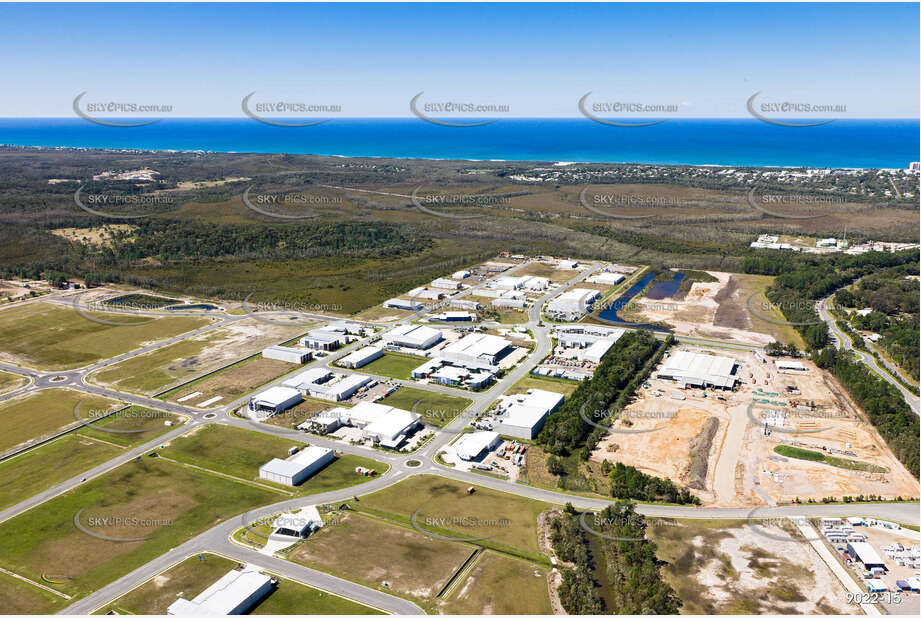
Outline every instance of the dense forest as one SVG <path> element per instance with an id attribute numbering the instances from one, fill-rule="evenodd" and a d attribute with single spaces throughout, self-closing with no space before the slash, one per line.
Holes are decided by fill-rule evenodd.
<path id="1" fill-rule="evenodd" d="M 656 557 L 656 544 L 645 538 L 646 519 L 636 512 L 633 503 L 618 502 L 607 507 L 589 520 L 589 527 L 602 534 L 591 537 L 582 525 L 580 514 L 568 503 L 561 516 L 551 520 L 551 543 L 559 558 L 572 564 L 561 569 L 562 581 L 559 591 L 561 602 L 569 614 L 677 614 L 681 603 L 675 592 L 663 579 L 661 573 L 662 564 Z M 593 555 L 592 547 L 596 547 L 602 555 Z M 606 536 L 632 540 L 618 541 Z M 601 587 L 605 590 L 603 595 L 598 592 Z"/>
<path id="2" fill-rule="evenodd" d="M 611 493 L 614 498 L 644 501 L 663 501 L 680 504 L 700 504 L 700 499 L 690 493 L 688 488 L 678 486 L 670 480 L 648 475 L 633 467 L 617 462 L 609 474 L 612 482 L 611 487 Z"/>
<path id="3" fill-rule="evenodd" d="M 537 439 L 550 453 L 564 456 L 579 450 L 583 461 L 587 459 L 604 430 L 590 425 L 583 417 L 584 413 L 596 418 L 598 424 L 609 423 L 617 413 L 626 406 L 636 389 L 646 378 L 671 341 L 659 342 L 649 331 L 631 331 L 622 336 L 618 343 L 603 358 L 592 378 L 581 383 L 557 411 L 549 416 Z M 597 411 L 606 412 L 598 416 Z"/>

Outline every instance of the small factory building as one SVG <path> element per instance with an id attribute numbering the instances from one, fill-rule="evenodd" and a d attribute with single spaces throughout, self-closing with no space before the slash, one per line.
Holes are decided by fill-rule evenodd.
<path id="1" fill-rule="evenodd" d="M 316 446 L 310 446 L 285 459 L 274 458 L 259 468 L 259 478 L 280 484 L 291 486 L 296 486 L 304 481 L 335 459 L 332 449 Z"/>
<path id="2" fill-rule="evenodd" d="M 384 353 L 382 347 L 373 346 L 369 346 L 353 352 L 340 360 L 339 364 L 344 367 L 356 369 L 368 364 L 383 356 Z"/>
<path id="3" fill-rule="evenodd" d="M 180 598 L 168 606 L 166 614 L 171 615 L 239 615 L 245 613 L 272 591 L 274 581 L 271 577 L 260 572 L 253 565 L 246 565 L 241 569 L 231 570 L 198 595 L 191 600 Z"/>
<path id="4" fill-rule="evenodd" d="M 303 396 L 297 389 L 284 386 L 273 386 L 251 397 L 248 406 L 250 411 L 255 418 L 266 418 L 282 412 L 298 404 L 303 401 Z"/>
<path id="5" fill-rule="evenodd" d="M 415 311 L 419 310 L 423 308 L 423 304 L 414 300 L 406 300 L 399 298 L 392 298 L 384 301 L 383 306 L 387 308 L 392 308 L 404 310 Z"/>
<path id="6" fill-rule="evenodd" d="M 477 459 L 485 452 L 489 451 L 496 447 L 501 441 L 499 433 L 491 431 L 477 431 L 470 433 L 464 433 L 454 444 L 454 449 L 459 458 L 467 461 Z"/>
<path id="7" fill-rule="evenodd" d="M 312 360 L 312 352 L 308 349 L 280 346 L 275 345 L 262 350 L 262 357 L 268 359 L 276 360 L 298 364 L 303 364 Z"/>
<path id="8" fill-rule="evenodd" d="M 520 394 L 500 397 L 499 404 L 498 426 L 500 433 L 521 439 L 533 439 L 539 432 L 550 413 L 557 409 L 564 400 L 564 396 L 558 393 L 536 389 L 531 389 L 525 394 Z"/>
<path id="9" fill-rule="evenodd" d="M 845 551 L 852 559 L 861 562 L 866 569 L 870 570 L 876 568 L 886 569 L 885 563 L 872 546 L 872 545 L 866 542 L 849 542 L 846 546 Z"/>

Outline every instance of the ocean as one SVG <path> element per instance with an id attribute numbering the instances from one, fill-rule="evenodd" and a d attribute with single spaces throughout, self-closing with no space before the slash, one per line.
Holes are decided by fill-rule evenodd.
<path id="1" fill-rule="evenodd" d="M 501 119 L 484 126 L 458 128 L 436 125 L 417 118 L 397 119 L 333 119 L 326 123 L 307 127 L 276 127 L 250 119 L 166 118 L 152 125 L 133 127 L 105 127 L 80 118 L 0 119 L 0 144 L 28 146 L 310 154 L 333 156 L 518 161 L 637 163 L 641 164 L 861 168 L 906 168 L 909 162 L 919 160 L 919 120 L 837 120 L 826 125 L 809 127 L 783 127 L 752 119 L 673 119 L 657 125 L 644 127 L 612 127 L 584 119 Z"/>

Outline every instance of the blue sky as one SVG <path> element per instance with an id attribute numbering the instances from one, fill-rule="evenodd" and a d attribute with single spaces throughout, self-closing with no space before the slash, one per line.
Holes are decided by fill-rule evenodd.
<path id="1" fill-rule="evenodd" d="M 173 116 L 240 116 L 240 98 L 255 90 L 259 99 L 342 105 L 342 116 L 409 116 L 409 98 L 424 90 L 426 99 L 509 105 L 512 116 L 577 116 L 577 100 L 589 90 L 597 100 L 679 105 L 681 117 L 746 116 L 745 100 L 758 90 L 771 99 L 847 105 L 848 117 L 919 117 L 919 10 L 917 4 L 842 4 L 581 4 L 365 4 L 57 4 L 0 4 L 0 117 L 47 116 L 72 117 L 71 104 L 77 93 L 88 91 L 87 99 L 173 105 Z"/>

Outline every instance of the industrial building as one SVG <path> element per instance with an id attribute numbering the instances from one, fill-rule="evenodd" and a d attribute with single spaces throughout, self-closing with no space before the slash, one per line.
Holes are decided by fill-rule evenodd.
<path id="1" fill-rule="evenodd" d="M 392 308 L 404 310 L 415 311 L 422 309 L 424 305 L 416 300 L 406 300 L 399 298 L 392 298 L 384 301 L 383 306 L 387 308 Z"/>
<path id="2" fill-rule="evenodd" d="M 459 280 L 465 279 L 471 275 L 470 271 L 466 270 L 461 270 L 452 274 L 452 279 Z"/>
<path id="3" fill-rule="evenodd" d="M 274 582 L 271 577 L 260 572 L 253 565 L 246 565 L 241 569 L 231 570 L 191 600 L 179 598 L 167 607 L 167 615 L 238 615 L 243 614 L 272 591 Z"/>
<path id="4" fill-rule="evenodd" d="M 271 524 L 272 531 L 271 536 L 281 539 L 304 538 L 313 532 L 323 527 L 324 523 L 316 505 L 301 508 L 296 512 L 280 514 Z"/>
<path id="5" fill-rule="evenodd" d="M 808 369 L 800 362 L 796 361 L 778 360 L 776 363 L 777 368 L 781 370 L 805 371 Z"/>
<path id="6" fill-rule="evenodd" d="M 463 364 L 470 363 L 496 365 L 504 357 L 512 351 L 513 347 L 505 338 L 487 334 L 473 333 L 466 336 L 442 349 L 440 355 L 443 359 Z"/>
<path id="7" fill-rule="evenodd" d="M 282 412 L 302 402 L 303 400 L 302 394 L 299 390 L 285 386 L 273 386 L 251 397 L 248 406 L 252 417 L 261 420 Z"/>
<path id="8" fill-rule="evenodd" d="M 605 285 L 617 285 L 625 279 L 624 275 L 618 273 L 606 272 L 602 272 L 587 279 L 587 282 Z"/>
<path id="9" fill-rule="evenodd" d="M 309 362 L 312 358 L 312 351 L 305 349 L 282 346 L 270 346 L 262 351 L 262 357 L 267 359 L 278 360 L 291 363 L 302 364 Z"/>
<path id="10" fill-rule="evenodd" d="M 397 448 L 415 428 L 419 426 L 421 415 L 401 409 L 372 402 L 363 401 L 350 408 L 338 407 L 324 412 L 299 426 L 299 428 L 325 433 L 329 433 L 344 425 L 361 428 L 363 437 L 387 448 Z"/>
<path id="11" fill-rule="evenodd" d="M 483 363 L 467 363 L 451 361 L 441 358 L 434 358 L 412 370 L 411 377 L 418 379 L 427 378 L 437 383 L 450 386 L 465 387 L 475 390 L 481 389 L 488 385 L 495 377 L 498 370 L 495 366 Z"/>
<path id="12" fill-rule="evenodd" d="M 862 563 L 867 570 L 878 568 L 886 569 L 883 559 L 879 556 L 874 548 L 868 542 L 849 542 L 846 546 L 845 551 L 851 558 Z"/>
<path id="13" fill-rule="evenodd" d="M 431 287 L 450 290 L 456 290 L 460 289 L 461 285 L 458 280 L 442 278 L 437 278 L 430 283 Z"/>
<path id="14" fill-rule="evenodd" d="M 316 446 L 308 446 L 285 460 L 274 458 L 259 468 L 259 478 L 288 486 L 296 486 L 324 467 L 335 458 L 332 449 Z"/>
<path id="15" fill-rule="evenodd" d="M 492 306 L 496 308 L 508 308 L 523 309 L 527 307 L 527 303 L 524 299 L 506 298 L 497 298 L 490 302 Z"/>
<path id="16" fill-rule="evenodd" d="M 384 343 L 389 345 L 419 349 L 427 349 L 432 347 L 443 339 L 441 331 L 424 325 L 408 324 L 396 328 L 386 334 L 383 338 Z"/>
<path id="17" fill-rule="evenodd" d="M 583 288 L 575 288 L 565 292 L 547 303 L 545 310 L 552 317 L 561 319 L 570 320 L 576 319 L 589 311 L 596 300 L 602 297 L 600 291 Z"/>
<path id="18" fill-rule="evenodd" d="M 431 289 L 424 286 L 420 286 L 409 291 L 406 295 L 414 298 L 430 300 L 439 300 L 445 296 L 445 292 L 437 289 Z"/>
<path id="19" fill-rule="evenodd" d="M 498 401 L 497 417 L 499 421 L 498 426 L 500 433 L 521 439 L 533 439 L 539 432 L 550 413 L 557 409 L 564 399 L 562 394 L 536 389 L 531 389 L 526 393 L 500 397 Z"/>
<path id="20" fill-rule="evenodd" d="M 555 332 L 560 346 L 568 350 L 565 356 L 595 363 L 599 363 L 608 350 L 625 334 L 626 330 L 622 328 L 578 324 L 556 327 Z"/>
<path id="21" fill-rule="evenodd" d="M 518 290 L 524 287 L 525 281 L 529 278 L 526 276 L 517 276 L 506 275 L 497 278 L 493 283 L 492 287 L 504 290 Z"/>
<path id="22" fill-rule="evenodd" d="M 368 364 L 383 356 L 384 353 L 382 347 L 372 346 L 368 346 L 355 351 L 338 361 L 340 365 L 344 367 L 356 369 Z"/>
<path id="23" fill-rule="evenodd" d="M 476 301 L 459 299 L 449 301 L 449 305 L 451 308 L 477 311 L 481 309 L 482 305 Z"/>
<path id="24" fill-rule="evenodd" d="M 463 434 L 454 444 L 454 449 L 459 458 L 467 461 L 477 459 L 485 452 L 489 451 L 496 447 L 501 441 L 499 433 L 490 431 L 475 431 L 475 432 Z"/>
<path id="25" fill-rule="evenodd" d="M 711 387 L 729 390 L 734 388 L 739 380 L 737 370 L 739 366 L 735 360 L 728 357 L 683 351 L 678 351 L 671 354 L 665 361 L 658 371 L 658 377 L 676 381 L 681 388 L 688 386 L 704 388 Z"/>
<path id="26" fill-rule="evenodd" d="M 431 318 L 438 320 L 451 322 L 460 321 L 472 321 L 476 318 L 475 314 L 465 311 L 445 311 L 441 313 L 432 315 Z"/>
<path id="27" fill-rule="evenodd" d="M 327 351 L 331 351 L 337 349 L 348 342 L 348 335 L 337 331 L 323 328 L 309 331 L 306 336 L 300 339 L 300 344 L 306 348 Z"/>
<path id="28" fill-rule="evenodd" d="M 570 270 L 578 268 L 579 264 L 577 261 L 562 259 L 564 260 L 560 260 L 557 264 L 557 268 L 560 269 Z"/>
<path id="29" fill-rule="evenodd" d="M 347 375 L 343 374 L 336 374 L 325 368 L 318 367 L 309 369 L 283 381 L 284 385 L 313 397 L 333 401 L 341 401 L 349 398 L 373 379 L 369 376 L 358 374 Z"/>

